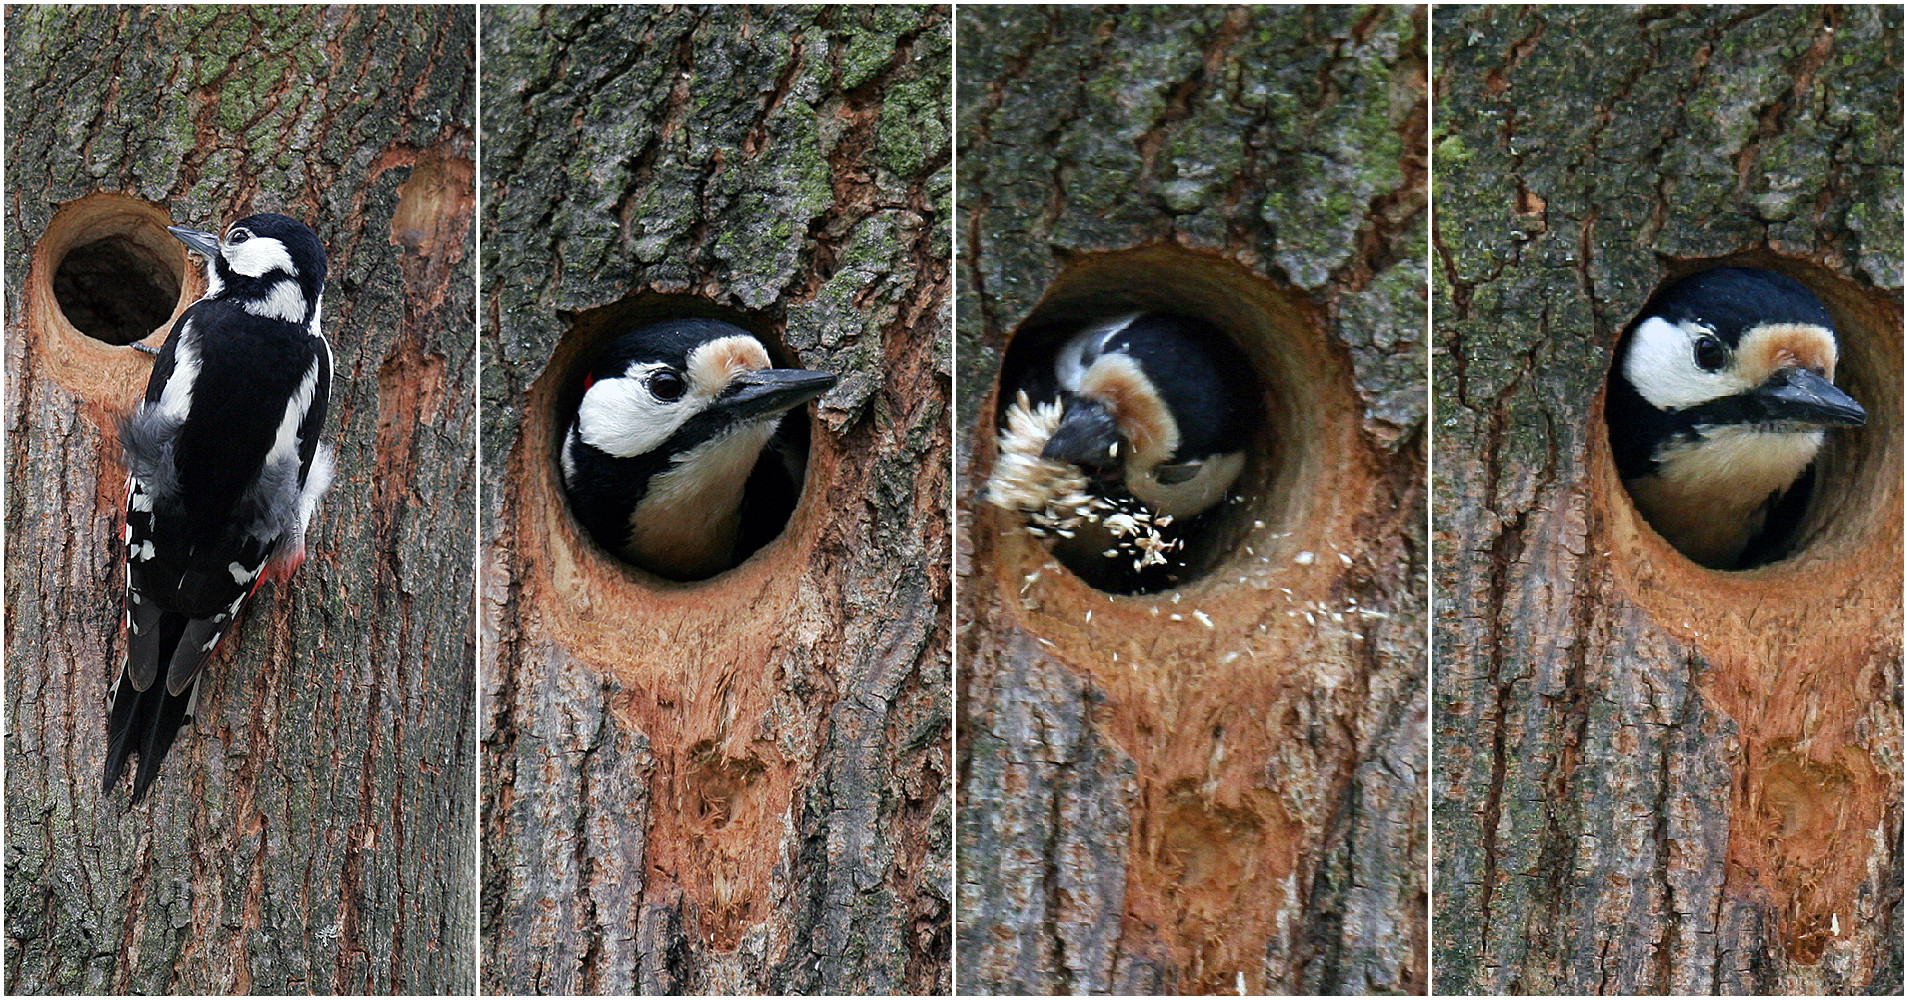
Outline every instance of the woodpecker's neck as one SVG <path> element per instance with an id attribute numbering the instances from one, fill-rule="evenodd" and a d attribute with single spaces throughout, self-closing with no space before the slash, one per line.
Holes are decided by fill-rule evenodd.
<path id="1" fill-rule="evenodd" d="M 208 290 L 207 299 L 216 299 L 235 305 L 251 315 L 292 323 L 315 333 L 322 297 L 308 295 L 305 286 L 291 277 L 269 275 L 262 279 L 229 280 L 216 290 Z"/>
<path id="2" fill-rule="evenodd" d="M 675 458 L 669 468 L 653 477 L 647 491 L 631 513 L 626 554 L 634 562 L 673 577 L 699 580 L 732 567 L 740 528 L 740 507 L 748 480 L 763 449 L 773 435 L 779 420 L 769 420 L 746 425 L 729 434 L 706 442 Z"/>

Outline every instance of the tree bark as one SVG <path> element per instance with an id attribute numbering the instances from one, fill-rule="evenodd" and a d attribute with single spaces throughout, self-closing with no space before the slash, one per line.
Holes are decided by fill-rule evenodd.
<path id="1" fill-rule="evenodd" d="M 1439 993 L 1898 993 L 1901 988 L 1900 8 L 1441 8 L 1436 19 L 1436 521 L 1436 962 Z M 1739 574 L 1701 570 L 1666 545 L 1637 515 L 1612 467 L 1600 398 L 1612 351 L 1624 328 L 1662 280 L 1722 261 L 1774 268 L 1803 278 L 1835 313 L 1841 336 L 1840 382 L 1869 409 L 1866 428 L 1835 435 L 1794 556 Z"/>
<path id="2" fill-rule="evenodd" d="M 1421 992 L 1427 983 L 1424 413 L 1426 18 L 1423 8 L 962 7 L 960 13 L 961 142 L 959 572 L 960 989 L 984 993 Z M 1235 336 L 1267 385 L 1268 428 L 1244 485 L 1234 545 L 1213 571 L 1171 593 L 1119 598 L 1088 588 L 979 494 L 993 462 L 1000 363 L 1028 317 L 1152 308 L 1204 315 Z"/>
<path id="3" fill-rule="evenodd" d="M 614 7 L 485 8 L 485 376 L 483 569 L 485 990 L 500 992 L 898 993 L 947 990 L 950 886 L 948 535 L 949 16 L 945 7 Z M 781 535 L 738 568 L 698 584 L 669 584 L 617 562 L 589 541 L 566 510 L 556 472 L 557 409 L 573 364 L 598 338 L 680 314 L 721 316 L 759 333 L 783 363 L 838 373 L 842 381 L 816 406 L 805 496 Z"/>
<path id="4" fill-rule="evenodd" d="M 471 265 L 473 21 L 469 8 L 248 8 L 12 7 L 7 10 L 6 668 L 7 992 L 470 992 L 475 982 L 472 563 L 474 307 Z M 50 292 L 57 242 L 117 231 L 150 248 L 145 262 L 184 290 L 158 307 L 159 328 L 200 291 L 164 221 L 210 229 L 267 209 L 309 221 L 328 248 L 331 272 L 323 323 L 337 358 L 327 438 L 338 446 L 338 479 L 313 520 L 309 561 L 292 581 L 262 591 L 201 684 L 197 721 L 182 732 L 146 802 L 129 809 L 126 784 L 102 796 L 105 697 L 121 661 L 123 471 L 115 421 L 142 394 L 152 359 L 75 331 Z"/>

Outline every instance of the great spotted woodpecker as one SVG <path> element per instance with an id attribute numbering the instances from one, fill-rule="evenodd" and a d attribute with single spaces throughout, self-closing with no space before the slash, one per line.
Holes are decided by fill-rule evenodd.
<path id="1" fill-rule="evenodd" d="M 284 215 L 260 214 L 241 219 L 220 235 L 179 227 L 168 230 L 204 261 L 206 294 L 182 313 L 156 359 L 143 400 L 119 427 L 130 482 L 124 531 L 127 655 L 111 693 L 103 790 L 110 792 L 132 754 L 139 756 L 131 802 L 143 799 L 184 722 L 193 716 L 203 669 L 251 594 L 265 579 L 286 579 L 303 560 L 306 527 L 333 474 L 332 450 L 321 442 L 332 375 L 332 355 L 319 323 L 327 263 L 324 247 L 311 229 Z"/>
<path id="2" fill-rule="evenodd" d="M 1059 348 L 1007 374 L 1009 401 L 1002 422 L 998 458 L 986 492 L 990 501 L 1025 518 L 1029 530 L 1054 542 L 1056 553 L 1088 582 L 1109 589 L 1149 592 L 1177 582 L 1183 569 L 1184 543 L 1193 521 L 1226 499 L 1246 463 L 1248 441 L 1259 420 L 1258 389 L 1249 361 L 1227 336 L 1205 320 L 1147 311 L 1096 323 L 1058 339 Z"/>
<path id="3" fill-rule="evenodd" d="M 833 373 L 772 367 L 768 353 L 758 338 L 733 324 L 707 319 L 683 319 L 648 325 L 617 337 L 586 368 L 579 405 L 568 423 L 561 450 L 562 476 L 573 513 L 597 543 L 634 565 L 662 577 L 682 581 L 703 579 L 731 568 L 767 538 L 755 534 L 765 525 L 778 530 L 799 491 L 805 457 L 804 436 L 776 434 L 785 413 L 825 394 L 838 381 Z M 744 508 L 761 501 L 779 508 L 778 513 L 744 516 Z"/>
<path id="4" fill-rule="evenodd" d="M 1765 269 L 1717 268 L 1686 276 L 1658 292 L 1645 306 L 1619 346 L 1604 406 L 1615 466 L 1641 513 L 1661 536 L 1696 563 L 1716 569 L 1743 568 L 1778 553 L 1767 533 L 1772 515 L 1805 491 L 1795 489 L 1825 441 L 1825 428 L 1861 426 L 1867 419 L 1862 406 L 1832 382 L 1839 353 L 1832 316 L 1800 281 Z"/>

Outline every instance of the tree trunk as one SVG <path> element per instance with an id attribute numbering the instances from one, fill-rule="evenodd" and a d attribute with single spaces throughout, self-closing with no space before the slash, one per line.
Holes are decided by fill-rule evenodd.
<path id="1" fill-rule="evenodd" d="M 961 6 L 961 16 L 960 495 L 960 989 L 977 993 L 1418 992 L 1426 986 L 1424 357 L 1426 72 L 1422 8 L 1061 8 Z M 1151 307 L 1206 317 L 1234 336 L 1266 384 L 1268 419 L 1215 569 L 1173 592 L 1120 598 L 1088 588 L 979 494 L 993 463 L 1001 359 L 1026 321 Z"/>
<path id="2" fill-rule="evenodd" d="M 945 7 L 617 7 L 485 8 L 485 320 L 484 531 L 484 988 L 500 992 L 892 993 L 947 989 L 950 885 L 948 480 L 949 20 Z M 702 583 L 670 584 L 621 564 L 587 539 L 567 511 L 556 473 L 557 409 L 577 359 L 600 339 L 667 316 L 719 315 L 761 334 L 782 363 L 839 373 L 841 383 L 816 405 L 805 495 L 782 534 L 741 566 Z"/>
<path id="3" fill-rule="evenodd" d="M 1440 8 L 1436 18 L 1436 441 L 1436 869 L 1437 989 L 1444 993 L 1898 993 L 1901 988 L 1901 313 L 1900 8 Z M 1602 415 L 1602 384 L 1619 335 L 1662 280 L 1723 261 L 1775 268 L 1804 279 L 1837 316 L 1841 382 L 1869 411 L 1866 427 L 1835 436 L 1792 558 L 1744 573 L 1704 571 L 1673 551 L 1639 518 L 1614 470 Z"/>
<path id="4" fill-rule="evenodd" d="M 469 992 L 475 984 L 472 572 L 474 307 L 471 265 L 473 20 L 470 9 L 13 7 L 7 9 L 6 644 L 7 992 Z M 143 392 L 152 358 L 79 333 L 70 322 L 90 323 L 57 266 L 104 238 L 107 299 L 151 306 L 134 336 L 162 328 L 202 287 L 165 222 L 215 230 L 248 213 L 269 209 L 309 221 L 328 248 L 331 271 L 323 323 L 337 357 L 328 439 L 337 444 L 339 477 L 312 524 L 309 562 L 292 580 L 261 592 L 201 685 L 197 721 L 182 732 L 146 802 L 129 809 L 126 783 L 102 796 L 106 694 L 123 658 L 120 528 L 126 488 L 115 423 Z"/>

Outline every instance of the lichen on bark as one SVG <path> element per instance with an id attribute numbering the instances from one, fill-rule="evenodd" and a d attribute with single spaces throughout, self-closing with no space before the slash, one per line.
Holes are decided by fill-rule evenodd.
<path id="1" fill-rule="evenodd" d="M 119 7 L 12 7 L 6 11 L 7 251 L 7 965 L 7 992 L 467 992 L 475 985 L 473 635 L 469 613 L 475 344 L 471 247 L 474 19 L 468 8 Z M 128 811 L 123 788 L 100 795 L 105 696 L 120 654 L 117 526 L 124 494 L 114 423 L 141 391 L 151 360 L 48 327 L 26 275 L 54 213 L 108 192 L 144 200 L 179 224 L 214 230 L 250 211 L 281 211 L 307 220 L 326 242 L 332 268 L 323 318 L 337 360 L 327 437 L 339 447 L 339 477 L 312 524 L 310 559 L 292 582 L 262 591 L 201 688 L 198 719 L 169 754 L 148 802 Z M 410 181 L 435 175 L 429 198 Z"/>
<path id="2" fill-rule="evenodd" d="M 1436 14 L 1435 440 L 1435 786 L 1436 981 L 1439 992 L 1889 992 L 1900 987 L 1899 557 L 1900 75 L 1899 8 L 1442 8 Z M 1598 400 L 1616 338 L 1664 278 L 1720 262 L 1779 268 L 1804 277 L 1842 322 L 1842 382 L 1879 408 L 1868 429 L 1839 438 L 1826 461 L 1824 495 L 1843 497 L 1838 517 L 1816 517 L 1799 558 L 1746 575 L 1707 574 L 1678 556 L 1641 524 L 1611 466 Z"/>
<path id="3" fill-rule="evenodd" d="M 1423 490 L 1426 74 L 1423 11 L 1408 8 L 1022 7 L 960 6 L 959 490 L 961 990 L 993 993 L 1209 991 L 1416 992 L 1427 982 L 1424 865 Z M 1344 522 L 1278 525 L 1184 593 L 1184 607 L 1096 594 L 1010 537 L 979 495 L 992 445 L 996 380 L 1012 333 L 1052 295 L 1088 284 L 1108 301 L 1190 309 L 1192 286 L 1212 280 L 1239 293 L 1200 301 L 1252 313 L 1259 358 L 1286 358 L 1279 385 L 1313 384 L 1329 404 L 1314 414 L 1326 478 L 1346 473 Z M 1386 626 L 1328 642 L 1286 606 L 1277 586 L 1323 586 L 1386 610 Z M 1325 543 L 1361 548 L 1370 568 L 1296 581 L 1286 575 L 1313 543 L 1338 568 Z M 1173 631 L 1194 607 L 1217 622 L 1208 641 Z"/>
<path id="4" fill-rule="evenodd" d="M 662 7 L 630 6 L 485 8 L 485 274 L 493 275 L 485 321 L 484 511 L 485 686 L 485 989 L 566 992 L 868 993 L 945 991 L 950 960 L 945 481 L 949 377 L 946 297 L 951 183 L 947 112 L 950 24 L 945 7 Z M 548 480 L 555 389 L 584 340 L 682 309 L 720 314 L 760 332 L 791 364 L 838 373 L 840 384 L 815 407 L 807 499 L 779 540 L 742 566 L 691 591 L 640 578 L 581 543 Z"/>

